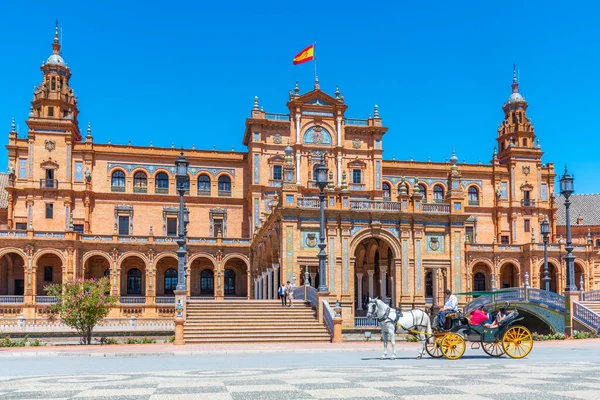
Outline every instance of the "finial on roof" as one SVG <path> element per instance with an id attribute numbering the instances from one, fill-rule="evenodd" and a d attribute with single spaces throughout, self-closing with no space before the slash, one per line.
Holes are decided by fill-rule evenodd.
<path id="1" fill-rule="evenodd" d="M 379 115 L 378 106 L 379 105 L 375 104 L 374 109 L 374 118 L 379 118 Z"/>
<path id="2" fill-rule="evenodd" d="M 195 150 L 195 144 L 192 144 L 192 150 Z"/>
<path id="3" fill-rule="evenodd" d="M 109 144 L 110 146 L 111 142 L 110 137 L 107 142 L 107 144 Z"/>
<path id="4" fill-rule="evenodd" d="M 234 151 L 234 146 L 232 146 L 231 151 L 234 152 L 235 150 Z"/>
<path id="5" fill-rule="evenodd" d="M 455 153 L 455 149 L 452 149 L 452 156 L 450 157 L 450 161 L 453 165 L 457 164 L 458 160 L 458 158 Z"/>
<path id="6" fill-rule="evenodd" d="M 213 151 L 216 151 L 216 145 L 213 145 Z"/>
<path id="7" fill-rule="evenodd" d="M 30 117 L 35 117 L 35 114 L 33 110 L 33 106 L 30 106 L 29 118 Z"/>
<path id="8" fill-rule="evenodd" d="M 536 140 L 536 148 L 540 148 L 540 141 L 538 137 Z"/>
<path id="9" fill-rule="evenodd" d="M 131 140 L 128 140 L 128 146 L 131 146 Z"/>
<path id="10" fill-rule="evenodd" d="M 92 123 L 88 122 L 87 131 L 87 137 L 91 137 L 91 124 Z"/>
<path id="11" fill-rule="evenodd" d="M 518 93 L 518 88 L 517 73 L 516 66 L 513 62 L 513 82 L 511 86 L 512 86 L 512 93 Z M 509 99 L 510 101 L 510 98 Z"/>
<path id="12" fill-rule="evenodd" d="M 517 83 L 517 76 L 516 69 L 516 65 L 517 64 L 513 63 L 513 83 Z"/>
<path id="13" fill-rule="evenodd" d="M 428 157 L 428 162 L 431 162 L 431 157 Z"/>
<path id="14" fill-rule="evenodd" d="M 174 148 L 174 142 L 172 142 L 171 148 Z"/>
<path id="15" fill-rule="evenodd" d="M 11 132 L 15 132 L 15 119 L 16 118 L 12 117 L 11 126 Z"/>
<path id="16" fill-rule="evenodd" d="M 153 147 L 153 143 L 154 142 L 150 141 L 150 147 Z"/>
<path id="17" fill-rule="evenodd" d="M 338 99 L 340 98 L 340 94 L 339 87 L 340 86 L 336 85 L 335 98 Z"/>
<path id="18" fill-rule="evenodd" d="M 315 89 L 320 89 L 320 86 L 318 76 L 315 76 Z"/>
<path id="19" fill-rule="evenodd" d="M 299 96 L 299 86 L 298 81 L 296 81 L 295 88 L 294 87 L 294 92 L 296 96 Z"/>
<path id="20" fill-rule="evenodd" d="M 254 100 L 253 110 L 259 110 L 259 105 L 258 96 L 256 96 L 255 95 Z"/>
<path id="21" fill-rule="evenodd" d="M 60 53 L 60 49 L 59 36 L 58 24 L 58 20 L 56 20 L 55 31 L 55 33 L 52 48 L 53 46 L 53 52 L 54 54 L 58 54 Z"/>

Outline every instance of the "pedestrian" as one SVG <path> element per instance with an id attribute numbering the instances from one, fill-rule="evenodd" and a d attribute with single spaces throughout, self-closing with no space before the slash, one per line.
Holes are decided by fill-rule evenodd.
<path id="1" fill-rule="evenodd" d="M 282 283 L 279 288 L 278 290 L 278 294 L 281 300 L 282 306 L 283 307 L 287 306 L 287 290 L 286 286 Z"/>
<path id="2" fill-rule="evenodd" d="M 295 287 L 289 282 L 291 281 L 287 281 L 287 290 L 289 301 L 288 307 L 293 307 L 293 295 Z"/>

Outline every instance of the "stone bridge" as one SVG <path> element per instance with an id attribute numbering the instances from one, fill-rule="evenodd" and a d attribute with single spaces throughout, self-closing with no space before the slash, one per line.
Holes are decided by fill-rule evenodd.
<path id="1" fill-rule="evenodd" d="M 548 325 L 555 332 L 565 332 L 565 296 L 556 293 L 524 286 L 526 287 L 512 288 L 500 290 L 495 293 L 481 296 L 467 304 L 464 309 L 465 315 L 482 306 L 486 306 L 491 311 L 495 310 L 499 307 L 504 305 L 507 300 L 512 307 L 522 310 L 537 317 Z M 600 314 L 578 301 L 573 301 L 572 319 L 592 331 L 600 332 Z M 581 295 L 582 300 L 591 301 L 600 301 L 600 291 L 584 292 Z"/>

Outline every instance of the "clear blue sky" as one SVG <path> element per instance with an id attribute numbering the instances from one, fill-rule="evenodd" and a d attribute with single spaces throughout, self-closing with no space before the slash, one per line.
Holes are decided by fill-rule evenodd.
<path id="1" fill-rule="evenodd" d="M 316 39 L 320 87 L 332 94 L 338 84 L 349 106 L 347 116 L 365 119 L 377 103 L 388 132 L 384 139 L 385 158 L 425 160 L 446 160 L 454 147 L 460 160 L 490 162 L 498 124 L 503 120 L 501 107 L 510 94 L 513 61 L 520 70 L 520 91 L 530 104 L 528 112 L 544 152 L 544 162 L 554 161 L 559 173 L 566 162 L 574 174 L 577 193 L 600 192 L 595 176 L 600 169 L 599 148 L 600 39 L 599 6 L 593 2 L 516 1 L 510 2 L 467 1 L 381 2 L 348 1 L 294 2 L 277 1 L 163 2 L 0 1 L 0 30 L 2 37 L 0 131 L 7 135 L 13 115 L 23 135 L 33 86 L 41 82 L 40 63 L 50 55 L 55 18 L 63 23 L 63 55 L 73 72 L 71 84 L 79 98 L 81 131 L 91 120 L 95 140 L 161 146 L 179 146 L 241 150 L 245 118 L 249 116 L 255 94 L 267 112 L 286 112 L 287 93 L 298 79 L 302 93 L 312 88 L 312 64 L 292 66 L 292 56 Z M 7 171 L 6 148 L 0 149 L 0 170 Z"/>

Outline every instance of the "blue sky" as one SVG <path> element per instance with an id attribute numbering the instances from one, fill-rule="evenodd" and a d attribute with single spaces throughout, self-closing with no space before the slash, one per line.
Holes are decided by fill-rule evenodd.
<path id="1" fill-rule="evenodd" d="M 73 72 L 71 84 L 79 98 L 81 131 L 91 121 L 95 141 L 144 145 L 175 146 L 243 150 L 242 137 L 255 94 L 268 112 L 286 112 L 287 93 L 298 79 L 302 93 L 313 88 L 313 64 L 292 66 L 293 55 L 315 40 L 317 44 L 318 73 L 322 89 L 332 94 L 337 84 L 345 95 L 349 117 L 366 118 L 376 103 L 388 131 L 384 139 L 385 158 L 425 160 L 446 160 L 454 147 L 461 161 L 489 163 L 495 143 L 496 130 L 503 117 L 501 106 L 509 96 L 513 61 L 520 69 L 520 91 L 530 104 L 528 112 L 545 155 L 544 162 L 554 161 L 559 173 L 566 162 L 575 176 L 576 193 L 600 192 L 595 176 L 600 167 L 597 108 L 600 89 L 600 25 L 596 20 L 600 8 L 596 3 L 539 1 L 502 2 L 480 1 L 367 2 L 350 0 L 321 2 L 174 2 L 97 2 L 63 1 L 59 3 L 0 1 L 0 31 L 2 35 L 0 130 L 7 136 L 13 115 L 23 136 L 33 87 L 41 82 L 40 63 L 50 55 L 55 18 L 63 24 L 63 55 Z M 0 170 L 7 171 L 6 148 L 0 148 Z"/>

